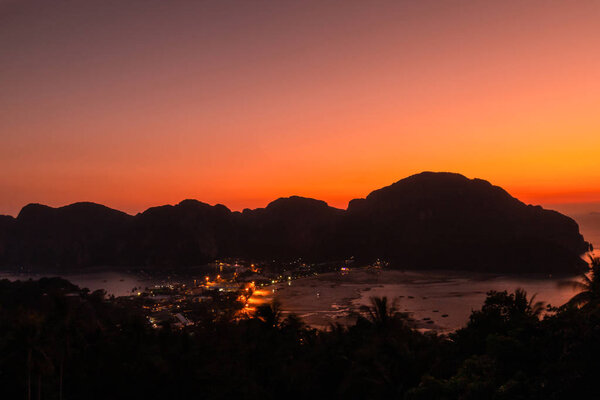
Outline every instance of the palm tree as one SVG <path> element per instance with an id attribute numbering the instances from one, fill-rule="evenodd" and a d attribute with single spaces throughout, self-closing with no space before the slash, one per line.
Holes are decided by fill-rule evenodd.
<path id="1" fill-rule="evenodd" d="M 295 314 L 289 314 L 283 321 L 281 324 L 283 328 L 285 328 L 291 331 L 297 332 L 301 332 L 302 330 L 306 328 L 306 324 L 304 322 L 300 317 Z"/>
<path id="2" fill-rule="evenodd" d="M 540 314 L 544 311 L 545 307 L 544 308 L 545 303 L 540 301 L 535 302 L 536 294 L 534 294 L 528 301 L 527 296 L 527 292 L 521 288 L 516 288 L 514 295 L 514 303 L 515 311 L 519 314 L 539 318 Z"/>
<path id="3" fill-rule="evenodd" d="M 70 354 L 72 341 L 78 332 L 77 331 L 78 327 L 76 323 L 75 318 L 71 305 L 63 298 L 57 298 L 57 319 L 54 325 L 56 341 L 54 348 L 56 358 L 58 359 L 59 379 L 59 389 L 58 396 L 59 400 L 63 400 L 64 386 L 64 374 L 66 361 Z"/>
<path id="4" fill-rule="evenodd" d="M 389 326 L 394 321 L 407 320 L 407 314 L 398 312 L 397 301 L 395 301 L 390 304 L 386 296 L 382 297 L 370 297 L 371 305 L 369 306 L 363 306 L 359 309 L 367 316 L 367 320 L 376 326 L 381 327 Z"/>
<path id="5" fill-rule="evenodd" d="M 25 312 L 19 318 L 17 322 L 19 344 L 25 349 L 27 371 L 26 382 L 26 396 L 27 400 L 31 400 L 32 396 L 32 374 L 37 374 L 38 398 L 41 398 L 41 391 L 42 375 L 45 375 L 52 371 L 53 367 L 50 358 L 47 353 L 44 338 L 43 328 L 45 321 L 41 315 L 35 312 Z"/>
<path id="6" fill-rule="evenodd" d="M 561 285 L 567 285 L 581 290 L 581 292 L 577 294 L 572 298 L 571 298 L 567 304 L 579 307 L 596 304 L 600 304 L 600 257 L 595 257 L 589 256 L 589 262 L 590 266 L 589 271 L 581 276 L 581 281 L 570 281 L 562 283 Z"/>

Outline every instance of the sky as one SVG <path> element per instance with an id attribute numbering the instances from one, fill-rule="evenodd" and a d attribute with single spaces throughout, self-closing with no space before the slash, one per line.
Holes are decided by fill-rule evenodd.
<path id="1" fill-rule="evenodd" d="M 280 196 L 299 195 L 321 199 L 343 209 L 348 201 L 420 171 L 450 171 L 491 181 L 527 203 L 581 208 L 587 205 L 600 209 L 600 1 L 309 1 L 58 0 L 54 1 L 0 0 L 0 214 L 16 215 L 25 204 L 34 202 L 57 206 L 89 200 L 132 213 L 160 204 L 173 204 L 189 197 L 235 209 L 262 207 Z"/>

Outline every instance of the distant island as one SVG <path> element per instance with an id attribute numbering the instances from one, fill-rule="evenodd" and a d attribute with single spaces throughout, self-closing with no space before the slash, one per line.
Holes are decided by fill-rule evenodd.
<path id="1" fill-rule="evenodd" d="M 449 269 L 503 272 L 575 273 L 586 270 L 587 264 L 579 257 L 590 248 L 574 220 L 557 212 L 522 203 L 501 188 L 481 179 L 469 179 L 460 174 L 441 172 L 422 172 L 372 192 L 366 198 L 351 200 L 346 210 L 331 207 L 324 201 L 294 196 L 273 201 L 265 208 L 233 212 L 223 205 L 212 206 L 195 200 L 185 200 L 174 206 L 168 205 L 151 208 L 134 216 L 94 203 L 78 203 L 58 208 L 35 204 L 25 205 L 17 217 L 0 216 L 0 267 L 51 270 L 83 270 L 93 266 L 185 269 L 225 257 L 242 257 L 248 259 L 288 260 L 300 257 L 313 262 L 319 262 L 351 258 L 365 264 L 379 258 L 388 261 L 392 268 L 413 269 Z"/>

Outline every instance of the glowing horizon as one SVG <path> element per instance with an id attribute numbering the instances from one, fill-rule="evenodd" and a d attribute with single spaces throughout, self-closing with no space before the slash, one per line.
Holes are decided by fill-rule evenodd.
<path id="1" fill-rule="evenodd" d="M 600 3 L 582 1 L 574 4 L 541 2 L 478 2 L 456 6 L 438 2 L 383 2 L 372 5 L 348 0 L 343 7 L 331 2 L 232 2 L 88 1 L 56 3 L 0 0 L 0 133 L 0 214 L 16 215 L 23 205 L 34 202 L 58 206 L 88 200 L 131 213 L 162 204 L 174 204 L 188 197 L 237 210 L 262 207 L 276 198 L 297 195 L 320 199 L 344 209 L 348 201 L 420 171 L 449 171 L 492 182 L 528 204 L 600 203 L 600 33 Z"/>
<path id="2" fill-rule="evenodd" d="M 267 199 L 258 199 L 253 203 L 249 205 L 238 203 L 236 207 L 221 201 L 206 201 L 202 198 L 186 197 L 173 201 L 162 203 L 155 203 L 149 204 L 140 208 L 135 208 L 128 209 L 88 199 L 79 200 L 66 203 L 39 203 L 53 207 L 60 207 L 80 202 L 91 202 L 96 203 L 134 215 L 147 209 L 153 207 L 165 205 L 174 205 L 179 203 L 184 200 L 197 200 L 212 205 L 222 204 L 233 211 L 242 211 L 247 208 L 253 209 L 266 207 L 271 202 L 280 198 L 295 196 L 307 197 L 325 201 L 330 206 L 341 209 L 346 209 L 350 200 L 366 197 L 370 192 L 392 184 L 398 180 L 372 189 L 360 195 L 352 196 L 348 198 L 330 199 L 328 200 L 315 196 L 292 193 L 277 195 Z M 575 214 L 583 212 L 586 213 L 593 211 L 600 212 L 600 201 L 596 201 L 598 193 L 577 192 L 575 197 L 571 194 L 551 192 L 544 194 L 542 198 L 537 191 L 534 197 L 525 190 L 521 196 L 518 196 L 509 190 L 507 190 L 509 194 L 527 204 L 537 205 L 541 205 L 549 209 L 555 209 L 562 212 L 568 211 Z M 11 216 L 16 216 L 22 207 L 21 207 Z M 455 172 L 453 171 L 432 171 L 435 172 Z M 474 178 L 485 179 L 480 177 L 466 177 L 472 179 Z M 10 215 L 7 212 L 3 215 Z"/>

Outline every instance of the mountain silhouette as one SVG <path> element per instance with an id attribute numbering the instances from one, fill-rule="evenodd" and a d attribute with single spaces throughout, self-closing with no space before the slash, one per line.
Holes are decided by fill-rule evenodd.
<path id="1" fill-rule="evenodd" d="M 58 268 L 76 266 L 104 265 L 109 264 L 118 257 L 120 241 L 123 237 L 121 233 L 133 218 L 127 214 L 95 203 L 83 202 L 58 208 L 54 208 L 38 204 L 29 204 L 23 208 L 16 219 L 12 224 L 8 242 L 4 244 L 9 262 L 25 266 L 45 266 Z"/>
<path id="2" fill-rule="evenodd" d="M 588 250 L 588 245 L 580 234 L 577 222 L 555 211 L 545 210 L 538 206 L 528 206 L 511 196 L 501 188 L 479 179 L 470 180 L 459 174 L 425 172 L 407 178 L 371 193 L 366 198 L 351 201 L 348 208 L 344 231 L 354 235 L 346 240 L 366 258 L 379 257 L 391 259 L 408 268 L 441 268 L 513 271 L 560 271 L 566 266 L 576 269 L 584 266 L 576 256 Z"/>
<path id="3" fill-rule="evenodd" d="M 346 211 L 331 207 L 323 201 L 295 196 L 275 200 L 264 208 L 234 212 L 222 205 L 213 206 L 194 200 L 185 200 L 178 204 L 154 207 L 134 216 L 93 203 L 78 203 L 58 208 L 34 204 L 26 205 L 16 218 L 0 216 L 0 264 L 7 267 L 78 269 L 94 266 L 121 266 L 155 268 L 183 268 L 202 264 L 221 257 L 238 257 L 287 260 L 299 257 L 315 262 L 353 257 L 364 263 L 380 258 L 387 259 L 394 268 L 437 269 L 457 269 L 512 272 L 579 272 L 587 266 L 579 256 L 589 249 L 574 220 L 557 212 L 522 203 L 501 188 L 479 179 L 469 179 L 459 174 L 426 172 L 403 179 L 371 193 L 366 198 L 351 200 Z"/>
<path id="4" fill-rule="evenodd" d="M 328 206 L 326 202 L 313 199 L 294 196 L 287 198 L 280 198 L 270 203 L 267 207 L 253 210 L 245 209 L 240 218 L 242 228 L 241 232 L 242 254 L 258 258 L 289 257 L 299 256 L 317 260 L 335 255 L 335 249 L 332 245 L 332 241 L 335 240 L 335 231 L 345 211 Z"/>
<path id="5" fill-rule="evenodd" d="M 228 208 L 222 205 L 213 206 L 194 200 L 185 200 L 174 206 L 169 205 L 151 208 L 135 216 L 125 232 L 124 248 L 121 257 L 116 263 L 138 266 L 160 266 L 171 267 L 196 265 L 208 262 L 219 256 L 223 256 L 233 252 L 237 245 L 236 235 L 239 223 L 235 220 L 234 215 Z"/>

